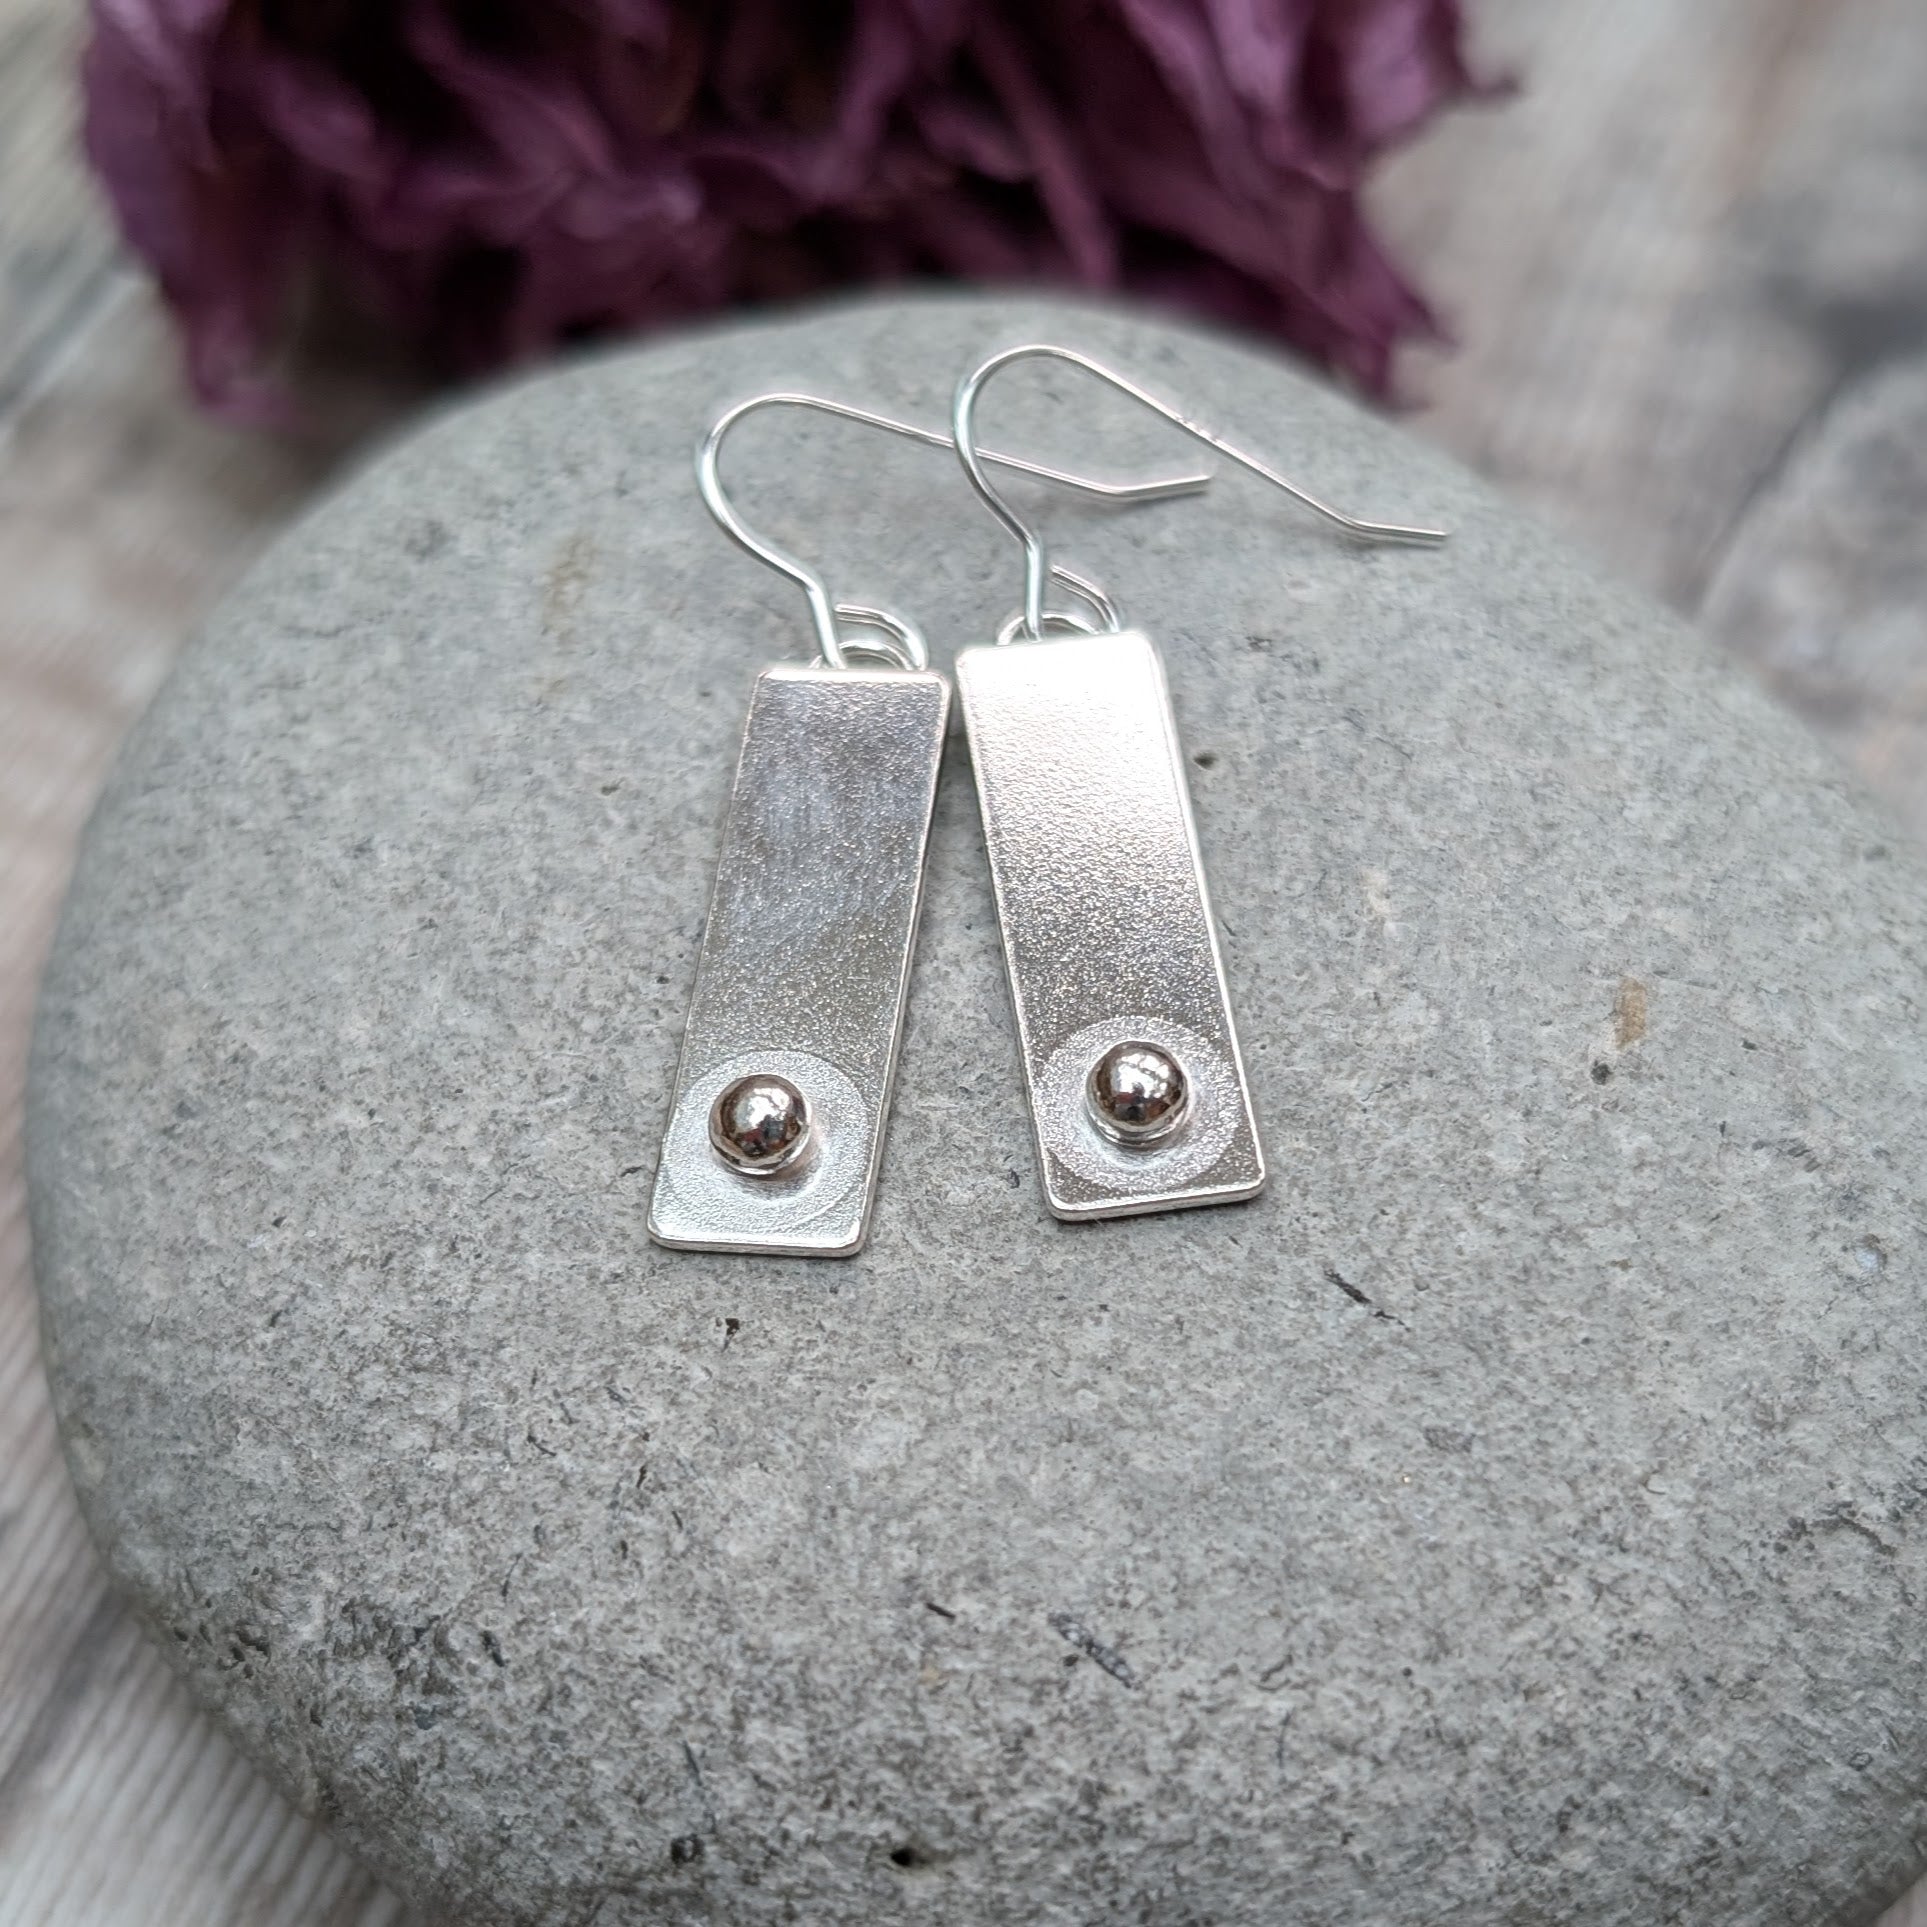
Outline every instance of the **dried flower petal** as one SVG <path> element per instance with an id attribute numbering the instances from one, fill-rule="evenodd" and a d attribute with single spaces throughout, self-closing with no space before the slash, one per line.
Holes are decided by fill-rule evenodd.
<path id="1" fill-rule="evenodd" d="M 1365 223 L 1360 187 L 1376 158 L 1472 90 L 1457 0 L 657 0 L 97 0 L 85 67 L 87 146 L 132 246 L 152 267 L 183 328 L 195 386 L 216 407 L 249 414 L 268 404 L 256 377 L 284 334 L 296 284 L 313 273 L 371 303 L 444 365 L 469 369 L 519 359 L 556 342 L 848 283 L 959 275 L 1130 290 L 1274 335 L 1377 391 L 1387 387 L 1394 349 L 1432 320 Z"/>

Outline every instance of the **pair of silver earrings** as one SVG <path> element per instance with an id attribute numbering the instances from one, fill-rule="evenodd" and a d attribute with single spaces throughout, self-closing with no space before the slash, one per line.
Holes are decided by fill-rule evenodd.
<path id="1" fill-rule="evenodd" d="M 804 589 L 820 650 L 816 663 L 766 667 L 752 692 L 649 1220 L 651 1235 L 671 1248 L 806 1256 L 851 1256 L 867 1233 L 905 1008 L 950 691 L 915 624 L 886 609 L 834 601 L 819 574 L 745 525 L 719 480 L 720 448 L 733 425 L 766 406 L 810 408 L 956 452 L 972 488 L 1024 551 L 1023 603 L 988 643 L 961 651 L 956 664 L 1045 1194 L 1060 1219 L 1099 1218 L 1239 1201 L 1260 1191 L 1267 1173 L 1224 976 L 1177 733 L 1158 651 L 1095 583 L 1059 565 L 989 479 L 992 466 L 1118 501 L 1150 501 L 1204 488 L 1208 473 L 1112 485 L 978 447 L 973 429 L 979 396 L 995 373 L 1023 359 L 1054 358 L 1089 372 L 1361 540 L 1436 544 L 1442 532 L 1361 521 L 1335 509 L 1112 369 L 1069 347 L 1034 342 L 991 356 L 957 385 L 950 437 L 819 396 L 772 392 L 739 404 L 716 421 L 697 453 L 697 481 L 709 511 L 734 541 Z M 1046 606 L 1053 581 L 1077 606 Z"/>

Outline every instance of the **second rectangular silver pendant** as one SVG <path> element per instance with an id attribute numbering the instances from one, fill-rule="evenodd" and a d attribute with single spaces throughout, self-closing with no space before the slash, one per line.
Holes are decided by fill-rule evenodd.
<path id="1" fill-rule="evenodd" d="M 960 654 L 957 667 L 1046 1197 L 1059 1218 L 1090 1219 L 1230 1202 L 1255 1195 L 1266 1176 L 1205 883 L 1185 774 L 1161 664 L 1147 636 L 1128 632 L 977 647 Z M 1156 1132 L 1138 1137 L 1092 1081 L 1119 1063 L 1177 1068 L 1177 1104 Z"/>

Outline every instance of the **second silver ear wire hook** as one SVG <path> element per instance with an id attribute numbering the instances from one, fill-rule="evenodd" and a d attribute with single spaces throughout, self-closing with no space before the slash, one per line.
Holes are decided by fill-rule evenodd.
<path id="1" fill-rule="evenodd" d="M 747 552 L 796 583 L 805 592 L 823 661 L 832 668 L 847 667 L 847 654 L 877 655 L 910 669 L 927 667 L 928 649 L 916 625 L 886 609 L 834 601 L 822 576 L 787 551 L 750 529 L 728 498 L 719 476 L 720 451 L 729 430 L 753 411 L 778 406 L 811 409 L 941 449 L 956 449 L 950 437 L 867 410 L 802 392 L 775 392 L 754 397 L 729 409 L 711 427 L 697 450 L 696 471 L 700 495 L 719 526 Z M 974 446 L 964 461 L 971 478 L 1015 533 L 1023 530 L 981 479 L 983 465 L 994 465 L 1105 499 L 1125 503 L 1156 501 L 1196 492 L 1209 484 L 1210 474 L 1200 472 L 1136 483 L 1108 483 Z M 1090 603 L 1102 619 L 1114 625 L 1116 616 L 1101 591 L 1066 570 L 1043 564 L 1038 567 Z M 838 618 L 878 632 L 885 640 L 875 643 L 844 638 Z"/>
<path id="2" fill-rule="evenodd" d="M 986 464 L 997 459 L 975 445 L 974 418 L 977 401 L 988 380 L 1001 369 L 1023 359 L 1044 358 L 1062 360 L 1082 369 L 1146 407 L 1170 423 L 1269 482 L 1308 509 L 1357 538 L 1373 542 L 1435 547 L 1446 539 L 1446 530 L 1360 520 L 1318 499 L 1265 462 L 1232 444 L 1169 403 L 1107 366 L 1075 350 L 1050 343 L 1026 343 L 989 357 L 957 385 L 952 411 L 954 444 L 973 488 L 998 521 L 1022 544 L 1025 554 L 1025 589 L 1022 613 L 998 639 L 1041 638 L 1046 622 L 1081 628 L 1082 622 L 1044 610 L 1045 589 L 1051 576 L 1068 583 L 1089 599 L 1088 587 L 1049 562 L 1043 541 L 993 488 L 985 470 Z M 1110 611 L 1099 599 L 1100 615 Z M 1113 617 L 1106 626 L 1118 627 Z"/>

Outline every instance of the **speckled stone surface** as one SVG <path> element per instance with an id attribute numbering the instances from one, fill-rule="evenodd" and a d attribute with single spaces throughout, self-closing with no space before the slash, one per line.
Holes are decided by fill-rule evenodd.
<path id="1" fill-rule="evenodd" d="M 1206 1927 L 1864 1922 L 1919 1869 L 1927 1763 L 1927 1399 L 1923 1399 L 1923 868 L 1766 699 L 1671 621 L 1596 577 L 1449 465 L 1258 354 L 1112 314 L 946 298 L 691 337 L 547 376 L 447 415 L 376 461 L 282 543 L 191 652 L 134 739 L 91 830 L 47 984 L 31 1078 L 31 1183 L 51 1371 L 77 1485 L 106 1558 L 196 1689 L 276 1778 L 402 1888 L 464 1922 Z M 1099 577 L 1165 646 L 1274 1181 L 1256 1205 L 1094 1226 L 1056 1225 L 1038 1197 L 978 825 L 960 742 L 945 777 L 894 1124 L 870 1249 L 848 1264 L 672 1255 L 643 1224 L 736 737 L 753 671 L 809 647 L 799 597 L 724 545 L 693 495 L 688 451 L 721 404 L 792 382 L 939 420 L 954 372 L 981 351 L 1038 333 L 1108 355 L 1361 512 L 1453 524 L 1441 553 L 1353 550 L 1246 478 L 1156 509 L 1053 508 L 1063 558 Z M 830 570 L 837 594 L 905 606 L 948 658 L 1014 606 L 1017 558 L 943 458 L 819 421 L 762 418 L 730 450 L 745 511 Z M 1177 438 L 1062 371 L 993 389 L 985 434 L 1048 457 L 1184 463 Z"/>

